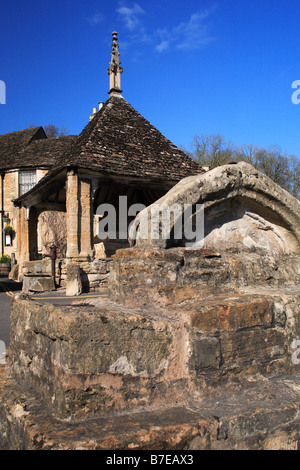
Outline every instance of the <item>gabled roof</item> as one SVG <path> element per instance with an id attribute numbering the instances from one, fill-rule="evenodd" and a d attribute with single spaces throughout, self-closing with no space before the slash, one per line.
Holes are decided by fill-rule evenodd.
<path id="1" fill-rule="evenodd" d="M 166 138 L 131 106 L 123 97 L 111 96 L 100 110 L 86 126 L 72 146 L 69 153 L 65 155 L 53 170 L 69 165 L 98 171 L 105 174 L 139 177 L 144 177 L 161 180 L 178 181 L 184 177 L 199 173 L 199 165 Z"/>
<path id="2" fill-rule="evenodd" d="M 28 167 L 45 167 L 49 168 L 56 164 L 61 158 L 70 148 L 72 144 L 78 136 L 70 135 L 55 137 L 44 139 L 36 140 L 31 142 L 22 153 L 18 156 L 25 161 Z"/>
<path id="3" fill-rule="evenodd" d="M 0 136 L 0 170 L 6 170 L 28 168 L 51 168 L 57 161 L 70 147 L 72 143 L 77 136 L 65 136 L 57 138 L 47 138 L 47 137 L 42 127 L 36 127 L 1 135 Z"/>
<path id="4" fill-rule="evenodd" d="M 7 169 L 18 168 L 21 161 L 26 167 L 26 162 L 19 158 L 20 153 L 22 153 L 26 147 L 28 145 L 35 139 L 46 139 L 45 133 L 42 127 L 36 127 L 23 130 L 0 135 L 0 169 Z"/>

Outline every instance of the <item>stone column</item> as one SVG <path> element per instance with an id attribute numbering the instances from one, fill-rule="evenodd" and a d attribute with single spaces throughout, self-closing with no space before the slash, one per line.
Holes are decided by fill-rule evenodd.
<path id="1" fill-rule="evenodd" d="M 79 256 L 79 193 L 78 176 L 76 170 L 70 170 L 67 175 L 66 194 L 66 217 L 67 239 L 67 250 L 66 254 L 67 258 L 75 258 Z"/>
<path id="2" fill-rule="evenodd" d="M 17 229 L 18 237 L 18 264 L 22 265 L 22 263 L 27 261 L 36 260 L 38 256 L 37 232 L 38 216 L 36 209 L 32 208 L 28 209 L 24 207 L 19 208 L 18 225 Z"/>
<path id="3" fill-rule="evenodd" d="M 93 243 L 93 215 L 91 193 L 91 180 L 82 179 L 79 183 L 79 204 L 80 226 L 80 256 L 83 257 L 91 258 L 94 256 Z"/>
<path id="4" fill-rule="evenodd" d="M 17 227 L 18 241 L 18 257 L 17 262 L 21 267 L 22 263 L 30 260 L 29 245 L 29 226 L 27 218 L 28 216 L 28 212 L 26 208 L 22 207 L 19 210 Z"/>

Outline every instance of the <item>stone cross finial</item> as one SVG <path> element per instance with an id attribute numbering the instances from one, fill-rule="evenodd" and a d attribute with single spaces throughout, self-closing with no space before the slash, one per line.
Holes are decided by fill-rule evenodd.
<path id="1" fill-rule="evenodd" d="M 113 38 L 112 47 L 111 59 L 107 73 L 110 77 L 110 87 L 109 94 L 115 94 L 119 95 L 122 93 L 121 86 L 121 74 L 123 73 L 123 69 L 120 65 L 121 63 L 119 59 L 119 53 L 118 48 L 119 46 L 117 40 L 117 32 L 112 33 Z"/>

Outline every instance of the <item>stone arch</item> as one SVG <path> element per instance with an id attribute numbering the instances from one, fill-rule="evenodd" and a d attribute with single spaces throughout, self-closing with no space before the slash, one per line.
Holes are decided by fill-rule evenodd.
<path id="1" fill-rule="evenodd" d="M 235 196 L 207 208 L 205 212 L 205 245 L 207 248 L 222 249 L 231 249 L 238 248 L 241 250 L 271 252 L 278 255 L 295 253 L 299 252 L 299 244 L 297 239 L 285 220 L 280 215 L 247 196 Z"/>
<path id="2" fill-rule="evenodd" d="M 170 207 L 177 204 L 183 209 L 187 204 L 195 209 L 191 217 L 195 219 L 198 205 L 204 207 L 204 245 L 213 248 L 224 248 L 259 249 L 283 253 L 292 253 L 300 251 L 300 202 L 266 176 L 247 163 L 243 162 L 236 164 L 231 164 L 216 168 L 205 173 L 183 179 L 164 196 L 156 202 L 157 206 L 164 206 Z M 142 224 L 146 219 L 149 226 L 154 205 L 141 212 L 136 219 L 130 235 L 131 246 L 150 246 L 158 248 L 169 248 L 175 246 L 186 246 L 184 236 L 180 240 L 174 238 L 175 217 L 171 220 L 169 236 L 164 238 L 161 233 L 155 237 L 148 230 L 148 238 L 143 240 L 138 237 Z"/>

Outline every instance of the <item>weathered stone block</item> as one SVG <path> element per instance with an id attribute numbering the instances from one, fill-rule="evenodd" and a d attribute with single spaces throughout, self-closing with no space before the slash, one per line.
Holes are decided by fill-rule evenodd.
<path id="1" fill-rule="evenodd" d="M 15 264 L 17 265 L 12 266 L 12 268 L 9 274 L 9 279 L 12 280 L 17 281 L 19 276 L 19 265 Z"/>
<path id="2" fill-rule="evenodd" d="M 300 450 L 299 419 L 299 377 L 289 382 L 283 378 L 257 383 L 251 383 L 237 390 L 225 388 L 212 393 L 201 399 L 201 404 L 195 407 L 179 405 L 118 414 L 111 413 L 77 421 L 57 419 L 41 401 L 39 396 L 23 386 L 5 371 L 4 366 L 0 366 L 0 449 L 29 450 L 128 450 L 175 450 L 184 449 L 186 457 L 189 450 Z"/>
<path id="3" fill-rule="evenodd" d="M 120 308 L 111 304 L 105 308 L 95 308 L 87 306 L 77 307 L 61 307 L 49 305 L 41 305 L 36 302 L 14 299 L 12 305 L 11 321 L 13 333 L 11 339 L 11 365 L 15 375 L 31 384 L 60 415 L 91 413 L 103 409 L 127 408 L 135 404 L 149 402 L 152 393 L 157 391 L 161 386 L 165 387 L 163 377 L 167 372 L 170 358 L 174 354 L 173 350 L 176 345 L 176 333 L 173 334 L 166 320 L 150 319 L 131 309 Z M 160 399 L 167 399 L 169 391 L 165 388 Z M 174 382 L 179 383 L 175 375 Z"/>
<path id="4" fill-rule="evenodd" d="M 190 308 L 191 327 L 204 332 L 211 333 L 215 331 L 236 330 L 243 328 L 258 327 L 271 327 L 273 320 L 273 301 L 264 297 L 239 295 L 227 297 L 218 295 L 214 299 L 196 300 L 191 302 L 183 308 L 188 312 Z"/>
<path id="5" fill-rule="evenodd" d="M 265 257 L 258 253 L 221 252 L 206 249 L 194 250 L 185 250 L 181 248 L 174 248 L 167 250 L 132 248 L 127 250 L 119 250 L 114 256 L 108 283 L 108 288 L 113 299 L 124 304 L 146 305 L 154 298 L 163 304 L 176 303 L 176 295 L 190 290 L 190 298 L 196 299 L 225 293 L 229 296 L 235 297 L 241 287 L 256 286 L 289 286 L 300 281 L 298 256 L 290 255 Z"/>
<path id="6" fill-rule="evenodd" d="M 52 275 L 52 261 L 49 259 L 42 259 L 44 260 L 33 261 L 23 262 L 22 264 L 21 271 L 23 275 L 29 274 L 34 275 L 39 274 L 43 274 Z"/>
<path id="7" fill-rule="evenodd" d="M 82 292 L 82 284 L 80 268 L 78 265 L 71 263 L 67 265 L 66 270 L 66 295 L 69 296 L 77 296 L 81 294 Z"/>
<path id="8" fill-rule="evenodd" d="M 193 354 L 191 363 L 193 368 L 197 371 L 209 368 L 219 368 L 221 364 L 221 358 L 220 341 L 218 338 L 210 337 L 201 337 L 193 340 Z"/>
<path id="9" fill-rule="evenodd" d="M 221 335 L 221 344 L 222 358 L 225 365 L 235 364 L 250 363 L 254 361 L 257 363 L 268 364 L 273 360 L 277 358 L 282 357 L 287 353 L 287 338 L 285 332 L 274 329 L 249 329 L 251 330 L 237 331 L 232 334 L 228 332 Z"/>
<path id="10" fill-rule="evenodd" d="M 23 279 L 23 286 L 22 288 L 23 292 L 27 293 L 34 292 L 40 292 L 51 291 L 55 290 L 55 286 L 54 282 L 53 277 L 49 276 L 35 275 L 25 275 Z"/>
<path id="11" fill-rule="evenodd" d="M 287 318 L 286 315 L 285 308 L 283 303 L 275 300 L 273 308 L 274 316 L 274 324 L 278 326 L 283 328 L 285 326 Z"/>

